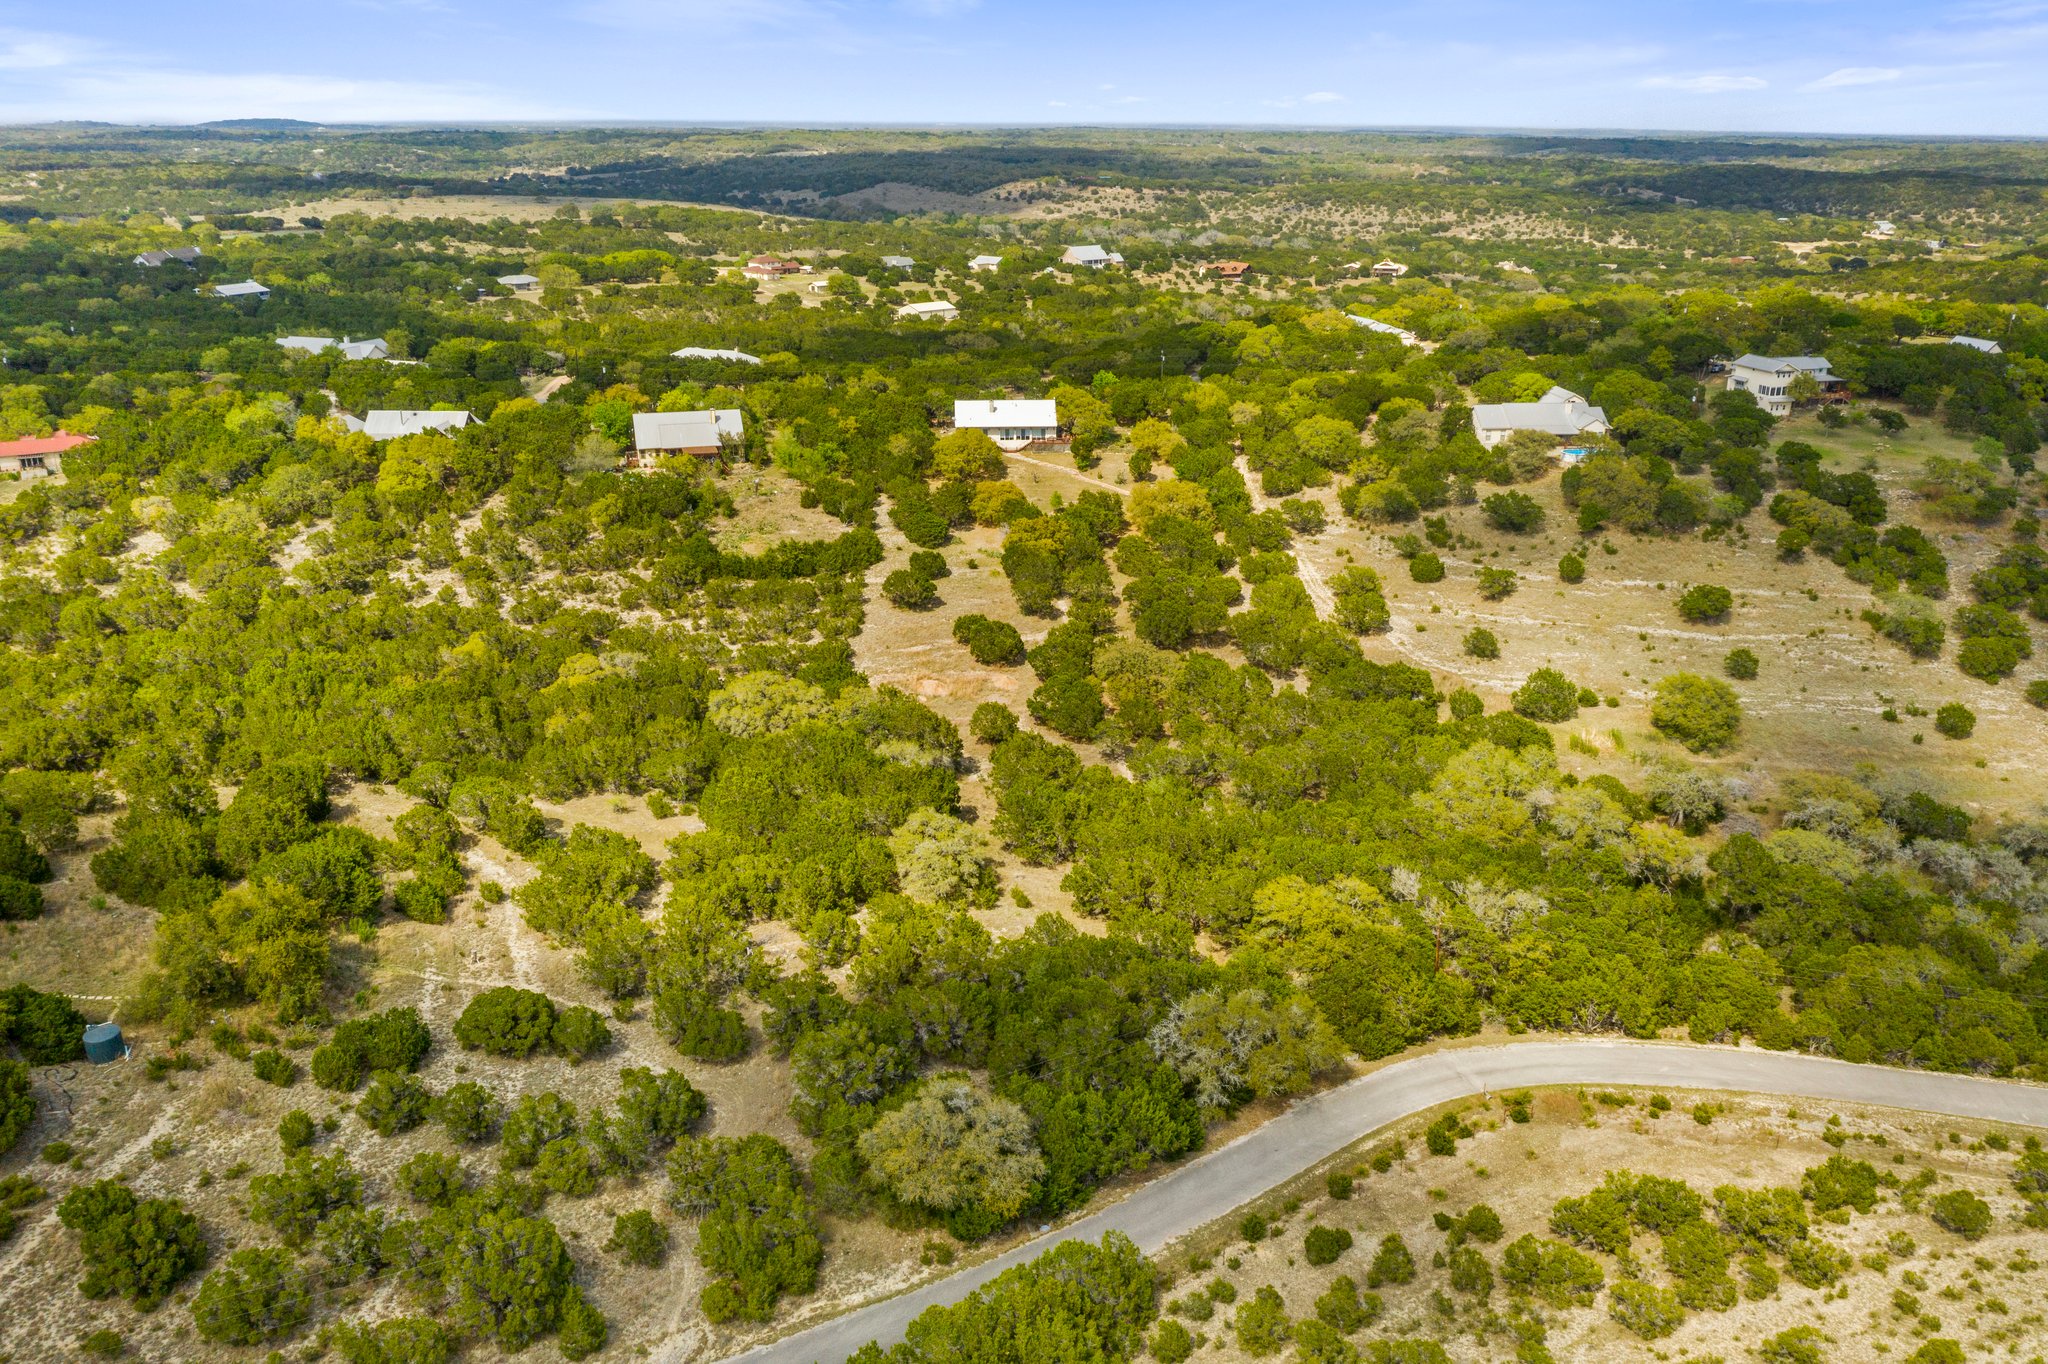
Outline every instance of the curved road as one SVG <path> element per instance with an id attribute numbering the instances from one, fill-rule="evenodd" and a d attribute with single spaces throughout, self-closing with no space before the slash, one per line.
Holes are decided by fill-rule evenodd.
<path id="1" fill-rule="evenodd" d="M 1393 1064 L 1297 1103 L 1269 1122 L 1137 1188 L 1120 1201 L 981 1263 L 901 1295 L 876 1302 L 734 1357 L 749 1364 L 839 1364 L 869 1340 L 896 1343 L 911 1320 L 930 1305 L 954 1303 L 1001 1273 L 1068 1239 L 1098 1241 L 1108 1230 L 1122 1231 L 1147 1253 L 1232 1211 L 1366 1135 L 1438 1104 L 1494 1091 L 1564 1085 L 1599 1085 L 1735 1091 L 1910 1109 L 1946 1116 L 2048 1128 L 2048 1087 L 1851 1063 L 1795 1054 L 1688 1045 L 1589 1039 L 1528 1042 L 1427 1054 Z"/>

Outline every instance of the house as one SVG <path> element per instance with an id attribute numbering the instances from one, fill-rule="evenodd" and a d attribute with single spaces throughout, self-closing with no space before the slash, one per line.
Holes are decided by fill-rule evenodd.
<path id="1" fill-rule="evenodd" d="M 1346 313 L 1347 318 L 1356 325 L 1374 332 L 1394 337 L 1405 346 L 1419 345 L 1418 337 L 1412 332 L 1376 319 Z"/>
<path id="2" fill-rule="evenodd" d="M 1788 387 L 1799 374 L 1811 375 L 1819 384 L 1823 395 L 1840 392 L 1844 382 L 1832 374 L 1828 359 L 1818 356 L 1770 357 L 1746 354 L 1730 362 L 1727 389 L 1750 392 L 1766 412 L 1778 418 L 1789 414 L 1793 406 Z"/>
<path id="3" fill-rule="evenodd" d="M 954 429 L 978 429 L 984 431 L 1002 448 L 1014 452 L 1037 442 L 1058 441 L 1059 421 L 1055 401 L 1048 399 L 1019 400 L 958 400 L 954 405 Z"/>
<path id="4" fill-rule="evenodd" d="M 1603 409 L 1589 404 L 1583 397 L 1559 386 L 1554 386 L 1535 402 L 1478 404 L 1473 411 L 1473 430 L 1483 447 L 1493 448 L 1518 431 L 1535 431 L 1565 439 L 1605 434 L 1609 429 Z"/>
<path id="5" fill-rule="evenodd" d="M 2001 343 L 1986 339 L 1960 335 L 1950 338 L 1950 344 L 1966 346 L 1989 355 L 1999 355 L 2003 353 Z"/>
<path id="6" fill-rule="evenodd" d="M 806 291 L 813 294 L 823 294 L 828 292 L 830 288 L 830 280 L 819 279 L 809 282 L 806 286 Z"/>
<path id="7" fill-rule="evenodd" d="M 742 268 L 743 275 L 757 280 L 774 280 L 788 275 L 806 272 L 808 267 L 801 262 L 772 255 L 758 255 L 749 259 Z"/>
<path id="8" fill-rule="evenodd" d="M 915 263 L 911 257 L 896 255 L 885 255 L 880 258 L 881 265 L 887 268 L 905 271 L 911 270 Z"/>
<path id="9" fill-rule="evenodd" d="M 895 315 L 901 319 L 950 321 L 959 317 L 958 309 L 951 301 L 943 299 L 933 299 L 908 303 L 897 308 Z"/>
<path id="10" fill-rule="evenodd" d="M 983 254 L 972 258 L 968 263 L 969 270 L 975 272 L 996 272 L 999 268 L 1003 258 L 999 256 Z"/>
<path id="11" fill-rule="evenodd" d="M 1123 258 L 1120 254 L 1107 251 L 1099 245 L 1090 244 L 1066 247 L 1060 262 L 1065 265 L 1076 265 L 1094 269 L 1102 269 L 1112 265 L 1123 265 Z"/>
<path id="12" fill-rule="evenodd" d="M 277 340 L 276 344 L 285 349 L 316 355 L 328 349 L 338 350 L 344 360 L 372 360 L 387 361 L 391 358 L 388 345 L 383 339 L 353 340 L 346 337 L 339 340 L 331 337 L 299 336 L 286 336 Z"/>
<path id="13" fill-rule="evenodd" d="M 432 432 L 448 434 L 469 424 L 474 419 L 468 411 L 400 410 L 379 409 L 369 411 L 359 423 L 345 416 L 342 422 L 352 430 L 359 430 L 376 442 Z"/>
<path id="14" fill-rule="evenodd" d="M 163 250 L 153 250 L 142 253 L 133 258 L 133 264 L 146 268 L 158 268 L 173 261 L 191 265 L 202 255 L 200 248 L 192 246 L 184 246 Z"/>
<path id="15" fill-rule="evenodd" d="M 26 478 L 44 477 L 62 473 L 61 456 L 65 451 L 93 441 L 94 437 L 69 433 L 59 428 L 53 435 L 0 442 L 0 472 L 11 472 Z"/>
<path id="16" fill-rule="evenodd" d="M 663 455 L 715 456 L 744 436 L 743 414 L 737 408 L 635 414 L 633 418 L 635 453 L 627 467 L 652 467 L 657 458 Z"/>
<path id="17" fill-rule="evenodd" d="M 1370 273 L 1376 278 L 1388 280 L 1396 280 L 1408 273 L 1409 266 L 1388 259 L 1384 259 L 1371 267 Z"/>
<path id="18" fill-rule="evenodd" d="M 687 360 L 692 359 L 714 360 L 758 365 L 762 363 L 760 357 L 735 349 L 723 349 L 699 347 L 685 347 L 671 352 L 672 358 Z"/>
<path id="19" fill-rule="evenodd" d="M 1215 263 L 1210 267 L 1222 281 L 1241 281 L 1250 269 L 1249 263 L 1240 261 L 1226 261 Z"/>
<path id="20" fill-rule="evenodd" d="M 1497 261 L 1495 268 L 1506 273 L 1515 273 L 1532 275 L 1536 272 L 1530 267 L 1523 266 L 1511 259 Z"/>
<path id="21" fill-rule="evenodd" d="M 502 286 L 517 290 L 536 288 L 540 283 L 538 277 L 530 274 L 518 273 L 496 278 L 496 282 Z"/>
<path id="22" fill-rule="evenodd" d="M 1868 238 L 1887 239 L 1895 235 L 1896 229 L 1894 222 L 1886 220 L 1876 220 L 1872 225 L 1863 235 Z"/>
<path id="23" fill-rule="evenodd" d="M 252 280 L 242 282 L 213 285 L 213 293 L 215 297 L 230 298 L 254 297 L 259 300 L 269 297 L 270 288 Z"/>

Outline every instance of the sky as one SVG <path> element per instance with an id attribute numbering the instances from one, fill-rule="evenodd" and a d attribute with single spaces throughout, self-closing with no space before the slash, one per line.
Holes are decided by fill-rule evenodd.
<path id="1" fill-rule="evenodd" d="M 249 0 L 0 1 L 0 123 L 77 119 L 178 124 L 247 116 L 334 122 L 654 122 L 1110 124 L 1213 124 L 2048 135 L 2048 0 L 1726 0 L 1714 5 L 1573 0 L 1285 0 L 1259 5 L 1143 0 Z"/>

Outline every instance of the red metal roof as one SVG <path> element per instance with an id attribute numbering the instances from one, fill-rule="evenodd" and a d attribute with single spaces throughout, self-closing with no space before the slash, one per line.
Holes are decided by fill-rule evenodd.
<path id="1" fill-rule="evenodd" d="M 67 433 L 60 429 L 54 435 L 47 437 L 36 437 L 0 442 L 0 458 L 56 454 L 92 441 L 95 437 Z"/>

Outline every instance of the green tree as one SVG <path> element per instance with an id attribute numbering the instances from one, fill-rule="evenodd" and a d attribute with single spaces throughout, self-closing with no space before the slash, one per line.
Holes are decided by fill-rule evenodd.
<path id="1" fill-rule="evenodd" d="M 1656 685 L 1650 713 L 1653 726 L 1696 752 L 1721 750 L 1732 746 L 1740 731 L 1743 715 L 1738 697 L 1724 681 L 1678 672 L 1660 679 Z"/>
<path id="2" fill-rule="evenodd" d="M 1030 1121 L 1021 1107 L 1008 1100 L 987 1096 L 962 1079 L 941 1079 L 926 1084 L 912 1100 L 886 1114 L 857 1139 L 862 1159 L 880 1182 L 898 1199 L 952 1215 L 948 1223 L 968 1235 L 984 1235 L 1017 1215 L 1031 1199 L 1047 1166 L 1032 1137 Z"/>
<path id="3" fill-rule="evenodd" d="M 226 1345 L 255 1346 L 290 1336 L 311 1317 L 314 1289 L 306 1274 L 294 1264 L 292 1255 L 278 1248 L 238 1250 L 202 1282 L 191 1309 L 201 1339 Z"/>

